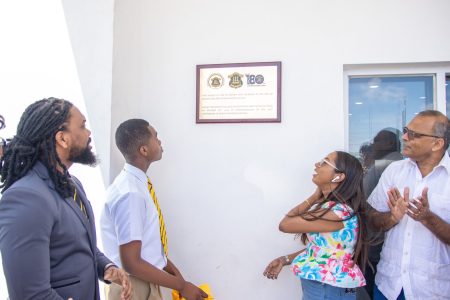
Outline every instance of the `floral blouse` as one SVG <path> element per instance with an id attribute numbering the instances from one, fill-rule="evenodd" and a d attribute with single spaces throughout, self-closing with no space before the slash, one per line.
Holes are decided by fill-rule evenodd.
<path id="1" fill-rule="evenodd" d="M 292 269 L 295 275 L 301 278 L 317 281 L 338 287 L 347 288 L 353 288 L 363 286 L 366 284 L 365 278 L 357 265 L 353 262 L 352 257 L 357 240 L 358 226 L 358 221 L 356 216 L 352 216 L 349 220 L 343 221 L 344 227 L 338 231 L 318 233 L 318 232 L 307 234 L 309 242 L 306 247 L 305 251 L 301 252 L 292 262 Z M 323 204 L 322 208 L 327 208 L 331 206 L 331 211 L 342 219 L 348 218 L 353 212 L 352 208 L 347 205 L 331 201 Z"/>

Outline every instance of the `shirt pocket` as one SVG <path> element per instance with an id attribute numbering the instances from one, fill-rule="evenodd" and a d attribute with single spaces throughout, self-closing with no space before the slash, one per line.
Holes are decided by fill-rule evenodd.
<path id="1" fill-rule="evenodd" d="M 431 193 L 433 194 L 429 194 L 429 202 L 430 210 L 441 218 L 448 223 L 450 223 L 450 195 L 443 195 L 435 193 Z"/>
<path id="2" fill-rule="evenodd" d="M 439 263 L 430 261 L 427 257 L 415 257 L 411 272 L 411 285 L 417 289 L 416 292 L 419 299 L 449 299 L 450 289 L 449 283 L 450 279 L 450 274 L 448 271 L 450 267 L 450 264 L 446 263 Z"/>

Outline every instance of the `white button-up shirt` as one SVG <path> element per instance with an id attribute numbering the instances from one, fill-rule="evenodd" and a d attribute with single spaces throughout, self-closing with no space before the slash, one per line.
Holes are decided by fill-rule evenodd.
<path id="1" fill-rule="evenodd" d="M 108 189 L 106 201 L 100 220 L 102 237 L 105 253 L 117 266 L 122 266 L 120 259 L 119 246 L 134 241 L 142 241 L 141 256 L 143 259 L 157 268 L 162 269 L 166 266 L 167 262 L 161 242 L 158 213 L 148 190 L 147 177 L 143 171 L 129 164 L 125 164 L 124 168 Z"/>
<path id="2" fill-rule="evenodd" d="M 381 258 L 377 268 L 375 282 L 381 292 L 389 299 L 396 299 L 403 288 L 406 299 L 450 299 L 450 246 L 439 240 L 432 232 L 419 222 L 405 215 L 399 223 L 386 232 Z M 390 211 L 387 203 L 388 199 L 387 192 L 391 187 L 397 187 L 402 195 L 405 187 L 410 187 L 410 198 L 421 196 L 422 190 L 428 186 L 428 198 L 431 211 L 440 217 L 446 222 L 450 224 L 450 159 L 447 152 L 438 165 L 426 177 L 422 176 L 416 163 L 410 159 L 394 162 L 388 166 L 382 175 L 378 184 L 368 199 L 369 204 L 378 211 L 383 212 Z"/>

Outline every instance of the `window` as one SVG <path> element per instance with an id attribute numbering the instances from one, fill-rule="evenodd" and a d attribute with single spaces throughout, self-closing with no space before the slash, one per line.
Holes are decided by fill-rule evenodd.
<path id="1" fill-rule="evenodd" d="M 346 149 L 355 156 L 361 158 L 360 151 L 370 147 L 375 137 L 380 130 L 385 128 L 399 134 L 404 126 L 414 117 L 417 112 L 427 109 L 435 109 L 445 113 L 450 117 L 450 62 L 431 62 L 429 63 L 370 64 L 344 65 L 344 97 L 348 114 L 346 118 Z"/>
<path id="2" fill-rule="evenodd" d="M 401 130 L 418 112 L 428 109 L 433 109 L 434 105 L 434 87 L 435 75 L 408 75 L 406 76 L 366 76 L 362 77 L 354 76 L 349 77 L 348 99 L 349 103 L 349 151 L 356 156 L 360 156 L 360 150 L 364 151 L 364 147 L 370 144 L 374 138 L 381 130 L 386 129 L 397 134 L 398 138 L 401 139 Z"/>

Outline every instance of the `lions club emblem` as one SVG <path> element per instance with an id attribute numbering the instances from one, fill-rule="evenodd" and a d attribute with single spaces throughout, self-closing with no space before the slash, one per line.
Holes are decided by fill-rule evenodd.
<path id="1" fill-rule="evenodd" d="M 221 87 L 223 84 L 223 79 L 222 75 L 217 73 L 214 73 L 210 75 L 208 79 L 208 83 L 209 87 L 214 88 L 216 89 Z"/>

